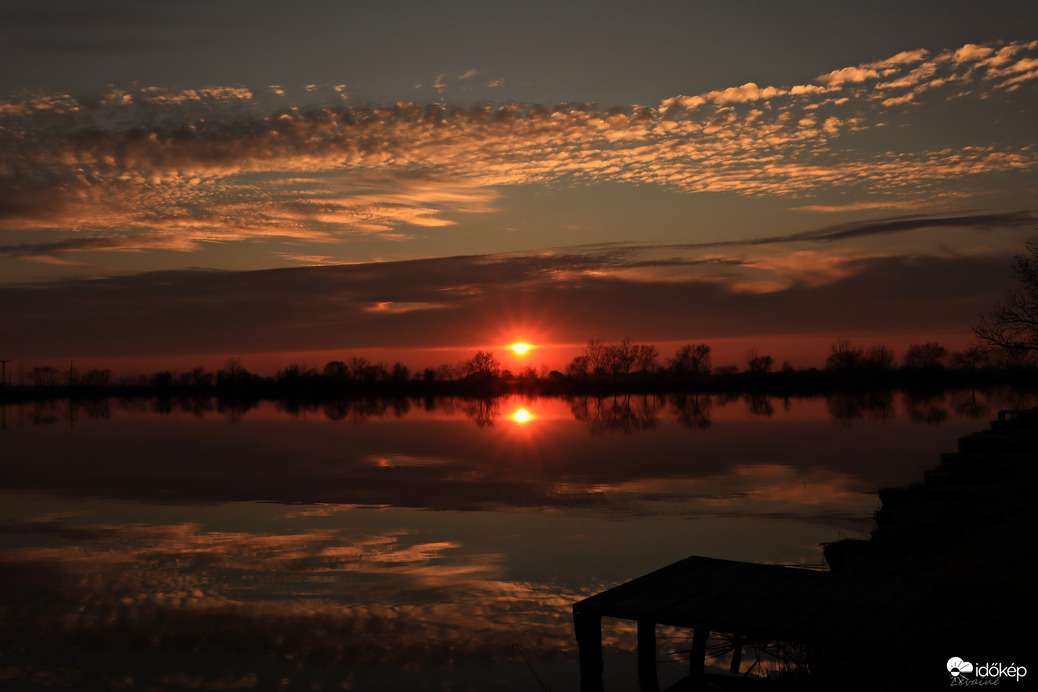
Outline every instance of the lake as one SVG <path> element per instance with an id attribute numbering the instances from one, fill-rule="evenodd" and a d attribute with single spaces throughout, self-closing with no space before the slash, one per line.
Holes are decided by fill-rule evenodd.
<path id="1" fill-rule="evenodd" d="M 16 689 L 509 690 L 576 690 L 578 677 L 570 608 L 573 601 L 691 555 L 823 568 L 820 542 L 868 535 L 878 487 L 918 481 L 961 436 L 986 427 L 999 408 L 1035 406 L 1034 398 L 1006 393 L 954 392 L 930 395 L 878 394 L 791 399 L 681 395 L 561 399 L 509 397 L 488 401 L 462 399 L 224 404 L 212 399 L 55 401 L 5 405 L 0 436 L 0 684 Z M 606 621 L 606 689 L 636 689 L 633 629 Z M 661 640 L 661 656 L 689 646 L 681 637 Z M 668 669 L 680 673 L 681 654 Z"/>

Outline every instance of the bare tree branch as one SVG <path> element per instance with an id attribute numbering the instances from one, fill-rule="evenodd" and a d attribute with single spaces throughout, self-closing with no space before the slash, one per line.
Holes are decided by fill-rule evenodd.
<path id="1" fill-rule="evenodd" d="M 1028 242 L 1026 246 L 1027 254 L 1017 255 L 1013 274 L 1020 284 L 1018 288 L 1010 290 L 1005 298 L 973 328 L 974 334 L 980 343 L 988 349 L 1007 352 L 1038 351 L 1038 243 Z"/>

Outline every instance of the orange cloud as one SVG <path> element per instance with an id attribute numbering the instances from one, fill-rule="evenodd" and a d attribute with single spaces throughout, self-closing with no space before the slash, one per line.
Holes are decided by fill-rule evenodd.
<path id="1" fill-rule="evenodd" d="M 839 252 L 835 253 L 810 250 L 800 250 L 780 254 L 760 256 L 744 260 L 742 265 L 751 268 L 764 270 L 780 278 L 778 290 L 796 284 L 817 287 L 860 273 L 863 260 L 883 256 L 854 254 Z"/>
<path id="2" fill-rule="evenodd" d="M 826 74 L 818 77 L 816 80 L 828 88 L 836 88 L 848 83 L 858 83 L 870 79 L 879 77 L 879 73 L 877 70 L 863 67 L 846 67 Z"/>
<path id="3" fill-rule="evenodd" d="M 528 104 L 483 105 L 467 108 L 405 102 L 372 109 L 343 105 L 339 87 L 328 87 L 329 100 L 322 108 L 286 109 L 284 89 L 229 87 L 203 89 L 113 88 L 99 99 L 81 101 L 63 94 L 0 102 L 6 160 L 0 171 L 0 230 L 51 234 L 46 240 L 2 247 L 5 256 L 29 257 L 81 250 L 194 249 L 202 242 L 276 237 L 327 243 L 362 235 L 401 240 L 455 224 L 456 215 L 494 212 L 506 186 L 613 182 L 658 185 L 683 193 L 726 192 L 749 196 L 799 196 L 833 188 L 858 189 L 903 200 L 932 199 L 935 185 L 954 186 L 957 194 L 968 195 L 977 176 L 1035 169 L 1038 155 L 1029 148 L 953 144 L 909 151 L 868 153 L 865 136 L 882 122 L 887 109 L 942 107 L 926 94 L 943 88 L 942 97 L 974 94 L 981 101 L 993 89 L 1013 90 L 1038 77 L 1038 43 L 966 45 L 929 60 L 925 50 L 905 51 L 884 60 L 834 70 L 807 84 L 777 87 L 751 83 L 694 95 L 677 95 L 653 107 L 600 108 L 590 104 L 560 104 L 550 109 Z"/>
<path id="4" fill-rule="evenodd" d="M 956 64 L 967 62 L 972 62 L 979 61 L 986 58 L 993 53 L 993 48 L 989 46 L 979 46 L 975 44 L 966 44 L 952 53 L 952 58 Z"/>

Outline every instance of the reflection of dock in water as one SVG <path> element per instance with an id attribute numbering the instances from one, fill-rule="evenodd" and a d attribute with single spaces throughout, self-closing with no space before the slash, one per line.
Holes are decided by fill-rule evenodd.
<path id="1" fill-rule="evenodd" d="M 694 630 L 690 659 L 691 677 L 704 675 L 707 640 L 711 632 L 730 634 L 735 646 L 730 667 L 732 674 L 741 672 L 741 642 L 748 640 L 759 642 L 780 641 L 814 644 L 844 643 L 850 645 L 882 638 L 907 617 L 920 599 L 918 590 L 896 580 L 871 578 L 813 570 L 693 556 L 580 601 L 572 606 L 580 654 L 582 690 L 602 690 L 601 618 L 605 616 L 638 622 L 638 670 L 642 689 L 658 690 L 656 675 L 656 625 L 665 625 Z"/>
<path id="2" fill-rule="evenodd" d="M 1038 549 L 1019 540 L 1038 524 L 1034 493 L 1038 483 L 1038 467 L 1033 463 L 1038 445 L 1038 411 L 1000 411 L 991 428 L 959 439 L 957 452 L 941 455 L 941 464 L 924 474 L 925 482 L 878 491 L 883 505 L 876 515 L 877 525 L 870 539 L 846 539 L 825 545 L 826 559 L 834 571 L 826 572 L 693 556 L 573 604 L 573 615 L 580 655 L 582 692 L 602 691 L 602 616 L 631 620 L 638 623 L 638 671 L 641 690 L 658 690 L 656 671 L 656 625 L 668 625 L 693 630 L 689 682 L 703 677 L 709 634 L 722 633 L 733 642 L 730 673 L 741 673 L 741 647 L 748 642 L 780 641 L 807 645 L 847 661 L 878 654 L 888 675 L 934 681 L 930 670 L 919 672 L 920 662 L 939 659 L 952 649 L 978 651 L 990 646 L 991 632 L 999 632 L 997 652 L 1008 660 L 1021 657 L 1009 645 L 1030 639 L 1024 630 L 1033 620 L 1020 614 L 1037 612 L 1034 594 L 1015 591 L 1011 585 L 1030 584 L 1038 572 Z M 941 604 L 990 602 L 993 593 L 1012 608 L 949 610 Z M 840 674 L 855 677 L 868 670 Z"/>

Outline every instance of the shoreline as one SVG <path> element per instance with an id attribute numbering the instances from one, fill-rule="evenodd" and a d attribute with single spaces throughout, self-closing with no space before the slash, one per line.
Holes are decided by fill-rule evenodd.
<path id="1" fill-rule="evenodd" d="M 922 586 L 929 595 L 909 625 L 867 651 L 822 656 L 804 689 L 923 689 L 950 684 L 1016 684 L 1017 680 L 979 679 L 964 674 L 954 678 L 946 669 L 954 656 L 979 665 L 1024 666 L 1038 675 L 1030 620 L 1038 613 L 1038 599 L 1032 586 L 1038 581 L 1038 497 L 1038 408 L 1025 411 L 1002 411 L 989 428 L 958 439 L 958 451 L 943 454 L 937 467 L 924 473 L 924 480 L 907 486 L 879 490 L 882 506 L 876 513 L 876 528 L 868 539 L 846 539 L 824 545 L 825 558 L 833 571 L 901 579 Z"/>
<path id="2" fill-rule="evenodd" d="M 512 395 L 543 396 L 614 396 L 644 394 L 760 395 L 781 397 L 892 392 L 930 392 L 1011 387 L 1025 391 L 1038 390 L 1038 368 L 1006 369 L 989 368 L 968 370 L 939 368 L 903 369 L 880 371 L 785 370 L 774 372 L 713 373 L 696 378 L 669 377 L 663 374 L 622 377 L 573 377 L 554 372 L 547 377 L 477 376 L 448 380 L 418 378 L 369 380 L 339 379 L 317 374 L 288 378 L 264 378 L 248 375 L 235 379 L 217 378 L 206 381 L 181 381 L 153 376 L 137 383 L 9 384 L 0 386 L 0 402 L 9 403 L 55 399 L 152 398 L 210 397 L 239 401 L 293 399 L 323 401 L 368 398 L 418 397 L 422 398 L 454 396 L 488 399 Z"/>

